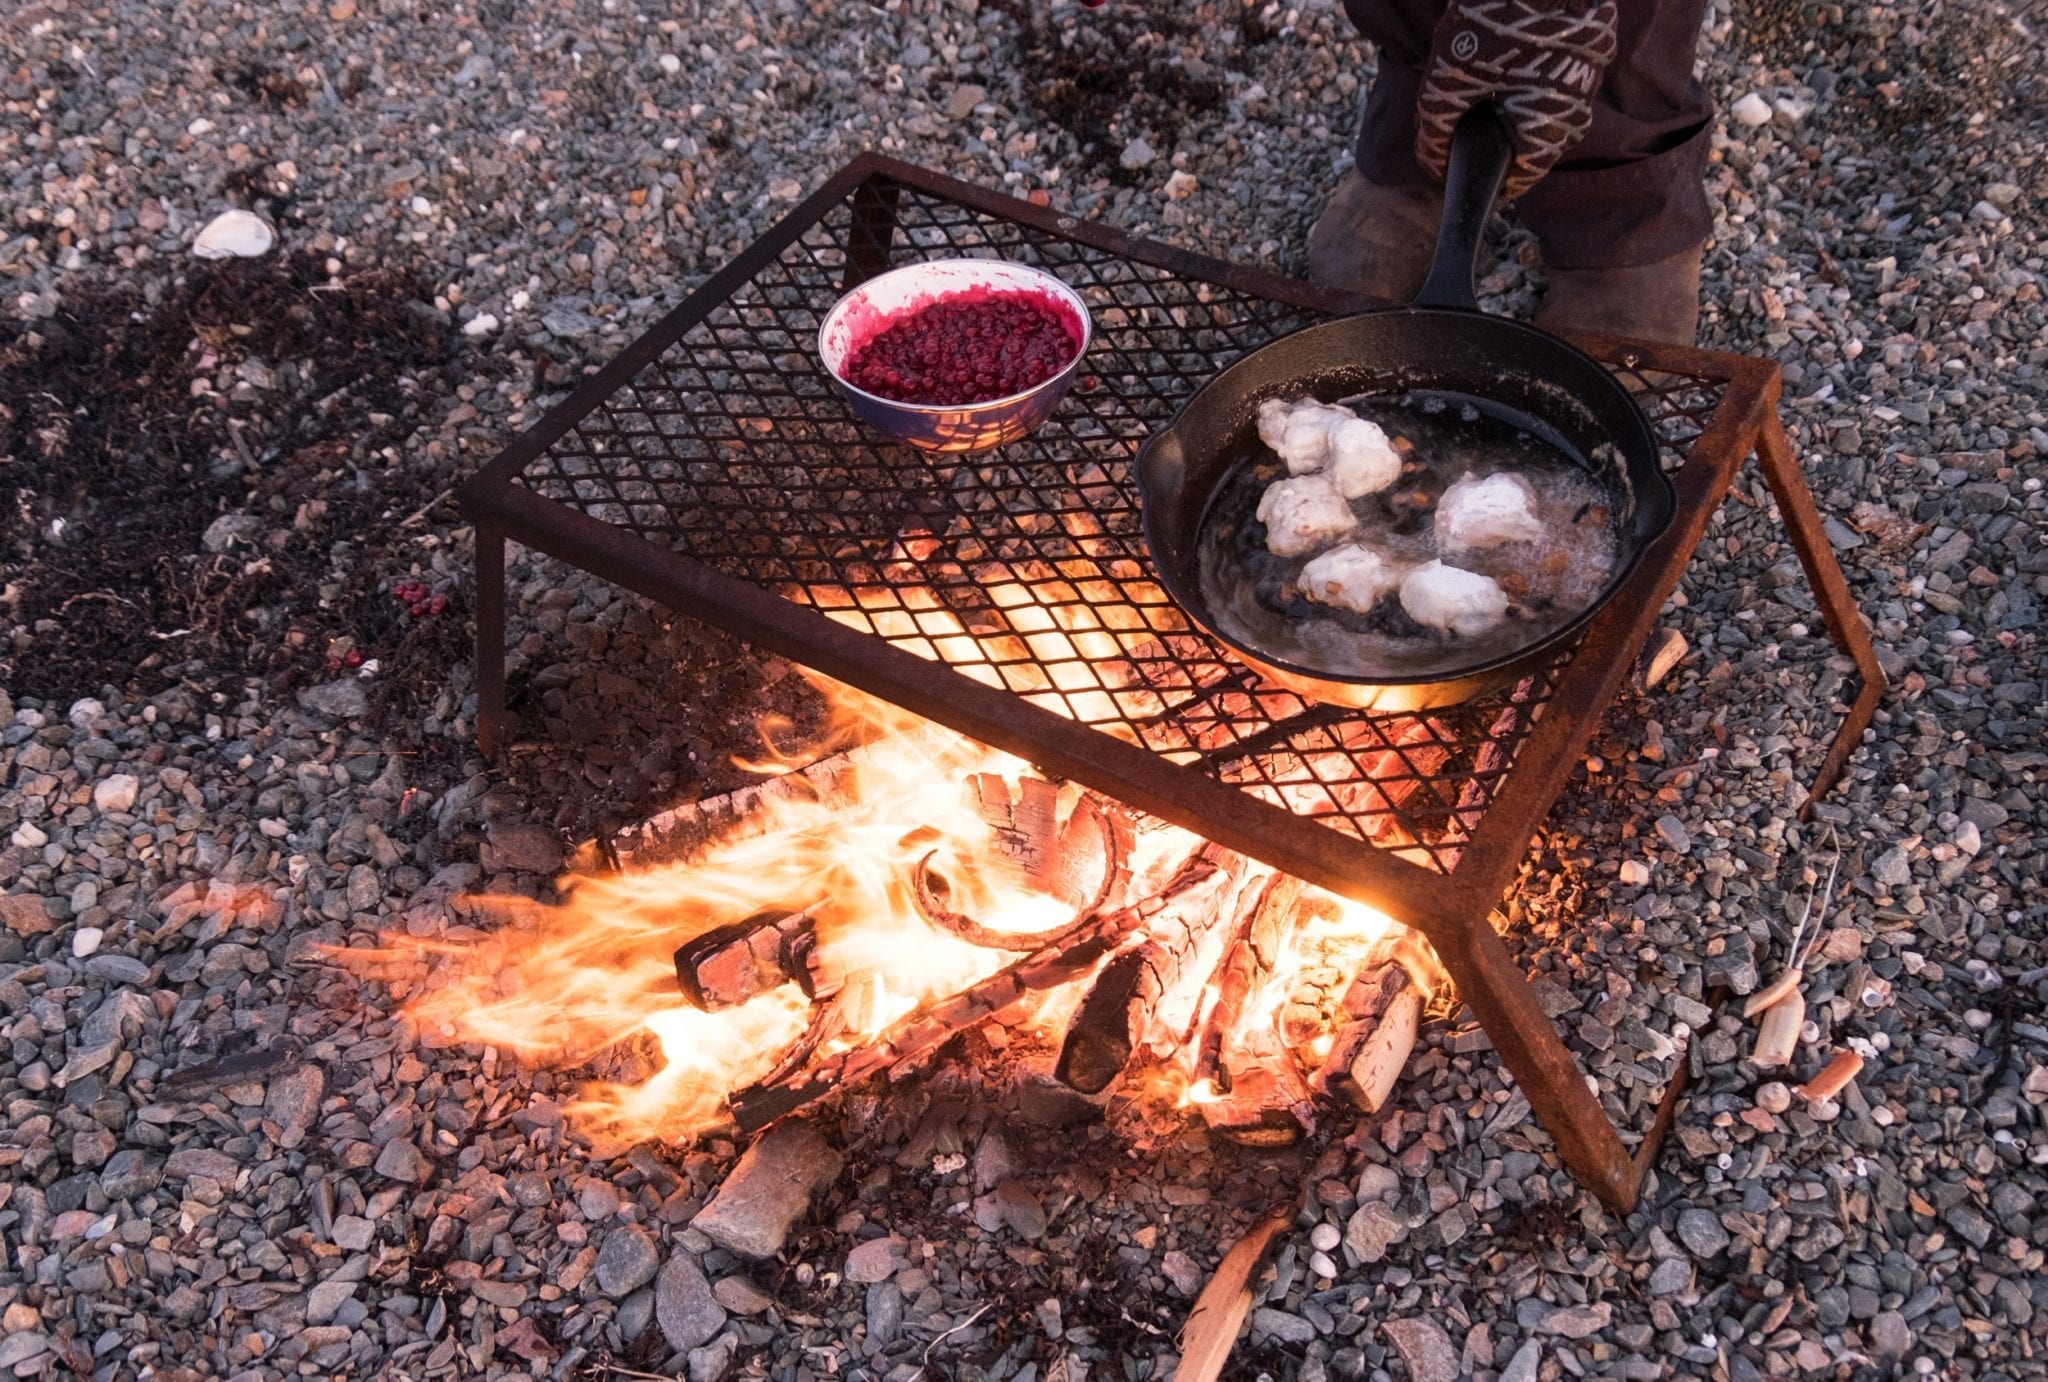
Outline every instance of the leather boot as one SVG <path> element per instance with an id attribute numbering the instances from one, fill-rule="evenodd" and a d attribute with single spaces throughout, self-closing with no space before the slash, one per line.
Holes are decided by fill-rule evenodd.
<path id="1" fill-rule="evenodd" d="M 1701 246 L 1696 245 L 1664 260 L 1642 266 L 1551 270 L 1545 299 L 1535 315 L 1535 323 L 1546 330 L 1564 332 L 1595 332 L 1652 342 L 1691 346 L 1696 344 L 1700 310 Z"/>
<path id="2" fill-rule="evenodd" d="M 1323 286 L 1358 292 L 1391 303 L 1407 303 L 1421 287 L 1432 259 L 1442 210 L 1443 189 L 1436 186 L 1388 187 L 1373 183 L 1354 168 L 1344 174 L 1307 238 L 1309 279 Z"/>

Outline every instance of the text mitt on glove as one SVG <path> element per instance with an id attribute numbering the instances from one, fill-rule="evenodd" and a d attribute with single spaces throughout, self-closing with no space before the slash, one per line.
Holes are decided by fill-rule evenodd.
<path id="1" fill-rule="evenodd" d="M 1617 50 L 1617 0 L 1587 5 L 1584 0 L 1453 0 L 1435 31 L 1417 105 L 1417 158 L 1428 171 L 1442 179 L 1455 126 L 1466 111 L 1489 99 L 1497 103 L 1512 128 L 1516 155 L 1504 189 L 1504 198 L 1515 199 L 1539 181 L 1586 133 L 1592 120 L 1592 97 Z"/>

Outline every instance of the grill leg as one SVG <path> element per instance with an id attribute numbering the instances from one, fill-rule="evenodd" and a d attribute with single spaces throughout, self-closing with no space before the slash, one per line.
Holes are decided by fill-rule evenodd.
<path id="1" fill-rule="evenodd" d="M 872 178 L 856 187 L 852 197 L 852 218 L 848 233 L 846 273 L 841 291 L 847 291 L 887 269 L 897 223 L 897 209 L 901 188 L 896 182 Z"/>
<path id="2" fill-rule="evenodd" d="M 1623 1217 L 1634 1210 L 1653 1150 L 1638 1164 L 1632 1160 L 1574 1058 L 1570 1055 L 1527 981 L 1483 914 L 1477 920 L 1421 926 L 1456 985 L 1459 997 L 1472 1008 L 1544 1129 L 1552 1138 L 1567 1169 L 1612 1212 Z"/>
<path id="3" fill-rule="evenodd" d="M 1833 786 L 1872 718 L 1887 682 L 1857 605 L 1832 550 L 1794 448 L 1776 412 L 1767 416 L 1756 443 L 1759 467 L 1776 500 L 1781 517 L 1835 643 L 1857 666 L 1860 688 L 1834 738 L 1799 813 L 1809 818 L 1815 802 Z"/>
<path id="4" fill-rule="evenodd" d="M 478 746 L 486 758 L 495 758 L 508 741 L 511 726 L 505 703 L 505 534 L 497 524 L 479 522 L 475 530 L 477 585 L 477 640 L 476 665 Z"/>

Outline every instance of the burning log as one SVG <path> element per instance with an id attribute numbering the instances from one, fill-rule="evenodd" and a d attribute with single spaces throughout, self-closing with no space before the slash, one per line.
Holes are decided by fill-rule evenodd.
<path id="1" fill-rule="evenodd" d="M 768 911 L 704 933 L 678 947 L 674 955 L 679 990 L 689 1003 L 705 1012 L 735 1006 L 790 981 L 797 983 L 807 998 L 814 999 L 833 986 L 822 975 L 817 948 L 816 921 L 810 912 Z"/>
<path id="2" fill-rule="evenodd" d="M 1292 1052 L 1284 1046 L 1276 1030 L 1268 1026 L 1247 1033 L 1232 1050 L 1227 1062 L 1228 1087 L 1196 1102 L 1205 1124 L 1215 1133 L 1241 1145 L 1259 1147 L 1288 1147 L 1316 1129 L 1311 1093 Z"/>
<path id="3" fill-rule="evenodd" d="M 1075 787 L 1066 790 L 1041 778 L 1025 777 L 1013 782 L 993 774 L 978 774 L 969 780 L 968 791 L 977 812 L 993 827 L 997 852 L 1022 873 L 1030 889 L 1061 899 L 1082 915 L 1114 904 L 1130 882 L 1129 861 L 1133 829 L 1128 814 L 1094 794 Z"/>
<path id="4" fill-rule="evenodd" d="M 977 774 L 968 784 L 971 801 L 994 830 L 996 851 L 1006 866 L 1019 872 L 1026 887 L 1074 905 L 1077 919 L 1116 904 L 1127 894 L 1131 880 L 1130 859 L 1134 830 L 1130 815 L 1087 792 L 1078 793 L 1063 820 L 1059 812 L 1062 789 L 1042 779 L 1026 777 L 1014 784 L 993 774 Z M 951 889 L 934 865 L 937 850 L 921 857 L 912 870 L 912 895 L 924 919 L 934 927 L 974 945 L 1019 952 L 1035 948 L 1044 933 L 992 929 L 949 906 Z"/>
<path id="5" fill-rule="evenodd" d="M 1344 1096 L 1363 1112 L 1374 1113 L 1384 1106 L 1413 1048 L 1423 1010 L 1432 988 L 1425 978 L 1432 970 L 1419 952 L 1423 943 L 1404 927 L 1396 926 L 1376 941 L 1340 1004 L 1346 1019 L 1313 1082 L 1317 1091 Z"/>
<path id="6" fill-rule="evenodd" d="M 1270 1023 L 1248 1031 L 1241 1030 L 1248 1003 L 1272 977 L 1288 933 L 1296 923 L 1302 902 L 1302 883 L 1292 877 L 1276 874 L 1242 900 L 1216 978 L 1216 996 L 1204 1023 L 1195 1065 L 1198 1094 L 1194 1102 L 1210 1130 L 1245 1146 L 1286 1146 L 1314 1130 L 1310 1094 L 1293 1057 Z"/>
<path id="7" fill-rule="evenodd" d="M 1214 895 L 1237 856 L 1226 855 L 1221 863 L 1206 848 L 1187 862 L 1166 889 L 1133 905 L 1094 914 L 1041 939 L 1036 949 L 983 980 L 947 998 L 909 1014 L 861 1046 L 835 1054 L 800 1074 L 760 1082 L 731 1096 L 727 1105 L 738 1128 L 749 1133 L 838 1089 L 921 1056 L 958 1034 L 1004 1011 L 1032 993 L 1056 987 L 1082 975 L 1131 932 L 1149 927 L 1156 917 L 1186 905 L 1188 899 Z"/>
<path id="8" fill-rule="evenodd" d="M 1085 1094 L 1101 1092 L 1124 1068 L 1147 1031 L 1158 1004 L 1174 986 L 1183 969 L 1220 922 L 1247 863 L 1242 857 L 1208 844 L 1196 856 L 1207 864 L 1206 886 L 1181 888 L 1171 903 L 1147 918 L 1142 928 L 1129 935 L 1093 981 L 1069 1025 L 1054 1072 L 1059 1081 Z"/>
<path id="9" fill-rule="evenodd" d="M 1217 974 L 1217 995 L 1204 1026 L 1194 1072 L 1197 1079 L 1214 1081 L 1220 1076 L 1224 1038 L 1239 1026 L 1247 999 L 1271 974 L 1304 886 L 1289 875 L 1275 874 L 1240 907 Z"/>

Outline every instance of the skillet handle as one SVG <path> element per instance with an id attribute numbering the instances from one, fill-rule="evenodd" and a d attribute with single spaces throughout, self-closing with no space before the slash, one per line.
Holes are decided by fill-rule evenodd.
<path id="1" fill-rule="evenodd" d="M 1468 110 L 1456 126 L 1447 162 L 1445 203 L 1434 257 L 1426 281 L 1414 300 L 1414 306 L 1476 309 L 1475 267 L 1486 219 L 1508 171 L 1514 151 L 1510 126 L 1494 102 L 1484 101 Z"/>

